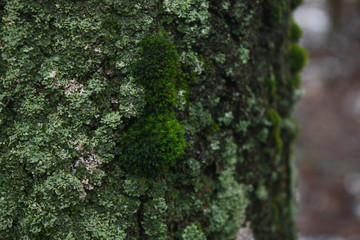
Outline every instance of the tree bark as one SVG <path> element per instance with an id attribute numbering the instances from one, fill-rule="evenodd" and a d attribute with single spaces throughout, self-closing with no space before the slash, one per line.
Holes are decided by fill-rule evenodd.
<path id="1" fill-rule="evenodd" d="M 0 239 L 129 239 L 148 240 L 171 239 L 196 240 L 215 239 L 295 239 L 294 214 L 294 172 L 291 160 L 291 144 L 299 128 L 291 116 L 292 107 L 298 96 L 299 72 L 305 62 L 305 51 L 296 44 L 302 33 L 291 19 L 291 11 L 299 2 L 295 0 L 141 0 L 137 1 L 127 0 L 1 0 L 0 67 L 0 167 L 1 177 L 0 200 Z"/>

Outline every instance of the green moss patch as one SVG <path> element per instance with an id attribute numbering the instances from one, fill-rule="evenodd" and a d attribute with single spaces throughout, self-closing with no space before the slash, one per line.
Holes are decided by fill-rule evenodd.
<path id="1" fill-rule="evenodd" d="M 183 128 L 176 119 L 174 115 L 169 113 L 170 114 L 159 114 L 161 115 L 152 114 L 148 116 L 142 117 L 134 124 L 130 128 L 124 135 L 122 139 L 123 154 L 122 161 L 124 168 L 129 172 L 141 174 L 154 175 L 164 172 L 169 166 L 174 164 L 174 161 L 184 153 L 184 149 L 186 145 Z"/>
<path id="2" fill-rule="evenodd" d="M 124 169 L 131 173 L 151 175 L 157 175 L 167 170 L 169 166 L 173 165 L 175 160 L 183 154 L 186 146 L 186 142 L 184 136 L 184 129 L 177 120 L 174 113 L 174 109 L 178 90 L 175 85 L 182 80 L 181 66 L 179 62 L 179 56 L 173 44 L 167 39 L 159 37 L 145 39 L 140 45 L 142 46 L 141 59 L 135 64 L 134 71 L 134 76 L 136 80 L 145 90 L 145 101 L 146 103 L 144 113 L 129 129 L 123 136 L 121 145 L 122 149 L 122 162 Z"/>
<path id="3" fill-rule="evenodd" d="M 298 24 L 293 20 L 291 21 L 290 30 L 290 40 L 293 42 L 298 42 L 302 36 L 302 31 Z"/>
<path id="4" fill-rule="evenodd" d="M 307 58 L 308 55 L 306 50 L 298 45 L 299 44 L 292 44 L 290 48 L 289 56 L 290 60 L 290 69 L 292 74 L 298 73 L 306 64 Z"/>
<path id="5" fill-rule="evenodd" d="M 283 146 L 282 137 L 281 139 L 280 132 L 280 125 L 282 120 L 278 112 L 273 108 L 268 108 L 267 113 L 268 111 L 268 117 L 272 124 L 273 128 L 272 133 L 273 137 L 276 147 L 277 152 L 280 154 L 281 154 Z"/>

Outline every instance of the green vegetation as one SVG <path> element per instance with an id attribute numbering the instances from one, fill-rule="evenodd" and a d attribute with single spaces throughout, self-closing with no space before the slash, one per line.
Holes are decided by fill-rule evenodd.
<path id="1" fill-rule="evenodd" d="M 165 172 L 169 166 L 173 165 L 175 160 L 179 158 L 184 152 L 186 145 L 184 137 L 184 129 L 175 118 L 174 114 L 168 113 L 166 114 L 152 114 L 140 117 L 137 122 L 132 125 L 122 138 L 122 154 L 121 158 L 123 167 L 130 173 L 143 174 L 154 176 Z"/>
<path id="2" fill-rule="evenodd" d="M 307 51 L 303 48 L 298 45 L 298 44 L 295 43 L 291 45 L 289 54 L 290 62 L 290 69 L 292 74 L 296 74 L 297 73 L 305 66 L 307 59 Z"/>
<path id="3" fill-rule="evenodd" d="M 177 93 L 179 89 L 176 89 L 176 84 L 182 80 L 181 67 L 179 60 L 179 56 L 173 44 L 165 38 L 161 37 L 155 37 L 153 38 L 147 38 L 140 43 L 142 49 L 140 54 L 141 58 L 135 65 L 133 73 L 137 83 L 139 83 L 145 90 L 145 100 L 146 104 L 145 109 L 145 115 L 152 113 L 161 114 L 173 111 Z"/>
<path id="4" fill-rule="evenodd" d="M 293 20 L 292 20 L 290 24 L 291 24 L 290 27 L 290 40 L 293 42 L 298 42 L 302 36 L 302 31 L 299 25 Z"/>
<path id="5" fill-rule="evenodd" d="M 275 0 L 271 1 L 267 1 L 268 6 L 269 4 L 267 12 L 265 13 L 266 17 L 266 21 L 267 20 L 269 25 L 274 27 L 285 22 L 283 20 L 285 13 L 286 15 L 287 7 L 287 1 L 281 0 Z"/>
<path id="6" fill-rule="evenodd" d="M 174 46 L 169 40 L 159 37 L 145 39 L 141 43 L 142 49 L 141 54 L 141 58 L 136 64 L 134 70 L 134 76 L 137 82 L 143 86 L 145 90 L 145 107 L 143 115 L 124 134 L 121 141 L 122 153 L 121 158 L 123 167 L 130 173 L 144 174 L 154 176 L 165 172 L 169 166 L 173 165 L 175 160 L 183 154 L 186 146 L 186 142 L 184 136 L 184 130 L 175 117 L 174 110 L 177 92 L 176 83 L 181 81 L 182 77 L 178 54 Z"/>
<path id="7" fill-rule="evenodd" d="M 270 108 L 267 110 L 269 119 L 272 124 L 273 130 L 272 128 L 272 133 L 276 148 L 278 154 L 281 155 L 282 151 L 283 145 L 282 139 L 280 135 L 281 132 L 280 127 L 282 119 L 281 118 L 279 114 L 275 109 L 271 108 Z"/>
<path id="8" fill-rule="evenodd" d="M 301 79 L 299 75 L 300 72 L 306 64 L 308 58 L 308 54 L 306 50 L 298 45 L 297 43 L 301 37 L 302 33 L 300 27 L 293 21 L 291 22 L 290 33 L 290 39 L 293 43 L 290 43 L 290 47 L 288 55 L 289 55 L 289 59 L 291 75 L 291 79 L 292 89 L 296 89 L 301 86 L 300 85 L 301 83 Z"/>
<path id="9" fill-rule="evenodd" d="M 184 230 L 182 236 L 182 240 L 206 240 L 206 238 L 204 234 L 201 230 L 201 226 L 199 230 L 199 227 L 195 224 L 194 224 L 187 226 Z"/>

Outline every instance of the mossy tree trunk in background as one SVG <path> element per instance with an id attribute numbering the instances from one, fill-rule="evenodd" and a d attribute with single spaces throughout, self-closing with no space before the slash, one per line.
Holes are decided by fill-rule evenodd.
<path id="1" fill-rule="evenodd" d="M 219 240 L 234 239 L 238 231 L 248 225 L 255 239 L 294 239 L 293 172 L 290 159 L 292 142 L 297 131 L 297 125 L 291 117 L 292 107 L 297 98 L 296 89 L 299 84 L 298 73 L 304 64 L 306 54 L 296 43 L 302 33 L 291 19 L 291 10 L 298 4 L 296 0 L 101 0 L 77 1 L 73 0 L 1 0 L 0 5 L 1 28 L 0 37 L 0 125 L 0 239 L 128 239 L 149 240 L 168 239 L 199 240 L 210 239 Z"/>

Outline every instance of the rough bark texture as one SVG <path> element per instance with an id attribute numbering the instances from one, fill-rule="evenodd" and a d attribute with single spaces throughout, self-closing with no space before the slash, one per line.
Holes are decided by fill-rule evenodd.
<path id="1" fill-rule="evenodd" d="M 249 225 L 254 239 L 294 239 L 293 172 L 291 161 L 291 144 L 298 129 L 296 123 L 290 116 L 292 107 L 297 97 L 298 73 L 305 61 L 304 51 L 295 44 L 301 33 L 292 21 L 290 11 L 297 4 L 295 0 L 122 0 L 1 0 L 0 67 L 0 170 L 1 174 L 0 203 L 0 239 L 128 239 L 151 240 L 168 239 L 199 240 L 210 239 L 219 240 L 234 239 L 240 228 Z"/>

